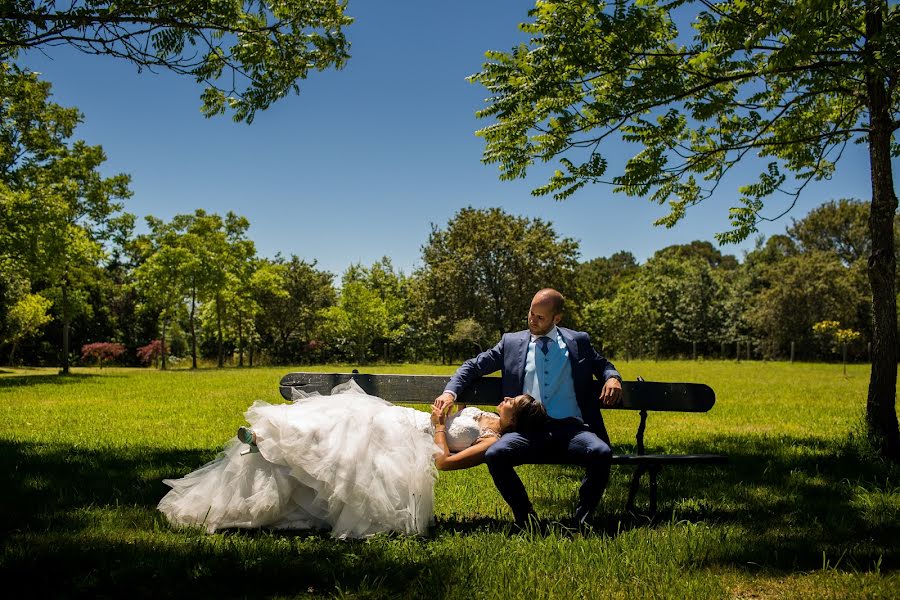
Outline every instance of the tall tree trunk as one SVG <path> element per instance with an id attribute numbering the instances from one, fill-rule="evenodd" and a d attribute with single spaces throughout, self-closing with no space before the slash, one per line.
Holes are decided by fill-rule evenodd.
<path id="1" fill-rule="evenodd" d="M 868 273 L 873 296 L 872 364 L 866 410 L 867 429 L 870 440 L 885 458 L 900 462 L 900 434 L 896 412 L 897 332 L 893 222 L 898 204 L 894 191 L 890 154 L 891 122 L 886 85 L 886 76 L 877 65 L 874 57 L 881 51 L 877 39 L 882 32 L 883 14 L 886 4 L 883 0 L 868 0 L 866 8 L 866 54 L 869 62 L 866 79 L 870 120 L 869 141 L 872 193 L 869 225 L 873 251 L 868 262 Z"/>
<path id="2" fill-rule="evenodd" d="M 71 317 L 69 309 L 68 294 L 68 281 L 64 279 L 62 287 L 62 295 L 63 329 L 62 333 L 63 337 L 62 344 L 62 365 L 61 374 L 68 375 L 70 372 L 69 355 L 70 335 L 70 327 Z"/>
<path id="3" fill-rule="evenodd" d="M 192 369 L 197 369 L 197 346 L 196 341 L 195 320 L 196 298 L 196 288 L 192 287 L 191 292 L 191 305 L 189 321 L 190 322 L 191 338 Z"/>
<path id="4" fill-rule="evenodd" d="M 161 370 L 167 370 L 167 357 L 166 334 L 168 322 L 168 319 L 163 319 L 162 323 L 161 332 Z"/>
<path id="5" fill-rule="evenodd" d="M 216 298 L 216 309 L 217 331 L 217 342 L 218 350 L 217 367 L 221 369 L 224 365 L 223 337 L 222 332 L 222 302 L 220 293 L 217 291 Z"/>

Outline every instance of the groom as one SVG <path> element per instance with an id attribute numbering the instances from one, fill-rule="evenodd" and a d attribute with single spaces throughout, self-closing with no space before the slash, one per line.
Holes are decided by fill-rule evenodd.
<path id="1" fill-rule="evenodd" d="M 505 334 L 496 346 L 465 362 L 452 377 L 445 390 L 434 402 L 434 406 L 446 410 L 452 405 L 458 394 L 479 377 L 500 370 L 503 397 L 527 393 L 542 402 L 550 418 L 544 431 L 529 433 L 507 433 L 487 450 L 486 460 L 495 485 L 512 510 L 517 524 L 524 525 L 534 512 L 526 491 L 513 467 L 528 463 L 563 463 L 580 465 L 586 470 L 579 492 L 579 502 L 575 514 L 576 525 L 582 526 L 595 510 L 608 482 L 612 454 L 599 406 L 614 406 L 622 399 L 621 377 L 612 364 L 592 347 L 588 334 L 558 327 L 563 311 L 564 298 L 557 290 L 546 288 L 537 292 L 532 301 L 528 315 L 528 330 Z M 593 391 L 593 376 L 605 382 L 598 398 Z"/>

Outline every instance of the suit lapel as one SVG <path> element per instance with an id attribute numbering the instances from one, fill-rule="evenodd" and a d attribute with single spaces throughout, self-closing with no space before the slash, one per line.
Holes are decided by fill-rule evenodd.
<path id="1" fill-rule="evenodd" d="M 574 341 L 571 330 L 558 327 L 559 332 L 565 343 L 568 351 L 571 371 L 574 384 L 576 380 L 576 367 L 579 359 L 578 354 L 577 345 Z"/>
<path id="2" fill-rule="evenodd" d="M 527 330 L 519 332 L 515 339 L 515 346 L 511 355 L 512 359 L 513 372 L 517 378 L 517 389 L 521 392 L 524 388 L 524 380 L 528 346 L 530 342 L 530 332 Z"/>

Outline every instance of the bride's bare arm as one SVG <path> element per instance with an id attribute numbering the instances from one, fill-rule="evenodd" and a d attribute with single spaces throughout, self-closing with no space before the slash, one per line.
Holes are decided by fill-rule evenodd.
<path id="1" fill-rule="evenodd" d="M 433 406 L 431 416 L 431 421 L 434 428 L 434 442 L 441 448 L 441 452 L 436 454 L 434 458 L 436 468 L 440 470 L 454 470 L 473 467 L 483 463 L 485 459 L 485 454 L 488 447 L 497 441 L 497 437 L 488 437 L 479 439 L 475 444 L 455 454 L 451 454 L 447 441 L 446 424 L 446 411 L 437 406 Z"/>
<path id="2" fill-rule="evenodd" d="M 437 469 L 445 471 L 463 469 L 473 467 L 481 464 L 485 462 L 485 456 L 487 449 L 499 439 L 492 436 L 479 439 L 476 443 L 461 451 L 451 455 L 447 446 L 445 436 L 435 434 L 435 440 L 437 444 L 442 447 L 443 453 L 435 456 L 435 465 Z M 443 442 L 438 442 L 439 437 Z"/>

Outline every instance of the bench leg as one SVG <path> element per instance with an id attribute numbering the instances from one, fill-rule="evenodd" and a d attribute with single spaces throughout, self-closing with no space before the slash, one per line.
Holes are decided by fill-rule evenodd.
<path id="1" fill-rule="evenodd" d="M 633 511 L 636 495 L 640 485 L 640 480 L 643 474 L 646 470 L 643 465 L 639 465 L 635 469 L 630 486 L 629 493 L 626 505 L 626 511 Z"/>

